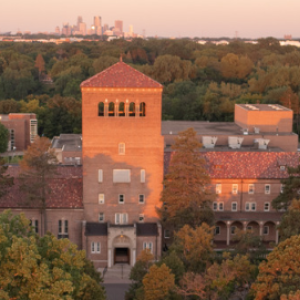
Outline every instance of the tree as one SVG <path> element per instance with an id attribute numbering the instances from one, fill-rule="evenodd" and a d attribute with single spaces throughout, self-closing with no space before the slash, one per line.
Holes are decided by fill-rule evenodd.
<path id="1" fill-rule="evenodd" d="M 144 300 L 163 300 L 168 299 L 168 295 L 175 286 L 174 280 L 174 276 L 169 268 L 164 264 L 159 267 L 154 265 L 149 269 L 149 273 L 145 275 L 143 280 L 144 294 Z"/>
<path id="2" fill-rule="evenodd" d="M 2 124 L 0 122 L 0 153 L 2 153 L 6 151 L 7 151 L 8 147 L 9 136 L 9 132 L 7 128 Z"/>
<path id="3" fill-rule="evenodd" d="M 299 235 L 300 233 L 300 200 L 293 199 L 291 204 L 288 209 L 288 210 L 282 217 L 280 225 L 278 227 L 281 242 L 288 238 L 295 235 Z"/>
<path id="4" fill-rule="evenodd" d="M 4 159 L 0 157 L 0 198 L 6 194 L 7 194 L 9 187 L 11 187 L 13 184 L 13 177 L 12 177 L 7 174 L 5 174 L 8 168 L 8 166 L 6 166 L 6 163 Z"/>
<path id="5" fill-rule="evenodd" d="M 42 55 L 39 53 L 36 58 L 35 63 L 35 67 L 38 69 L 39 73 L 39 77 L 45 70 L 45 62 Z"/>
<path id="6" fill-rule="evenodd" d="M 93 278 L 85 271 L 88 264 L 85 258 L 85 252 L 77 250 L 75 245 L 67 239 L 58 240 L 53 236 L 49 234 L 41 238 L 35 234 L 28 221 L 23 214 L 13 216 L 10 211 L 5 211 L 0 216 L 0 252 L 1 256 L 0 265 L 0 299 L 22 299 L 26 300 L 35 299 L 50 299 L 57 300 L 61 299 L 70 300 L 92 299 L 105 300 L 105 293 L 99 282 Z M 89 298 L 92 293 L 93 297 Z"/>
<path id="7" fill-rule="evenodd" d="M 213 251 L 213 247 L 212 243 L 213 239 L 213 228 L 204 223 L 202 225 L 194 229 L 188 225 L 186 225 L 178 231 L 175 235 L 174 243 L 171 248 L 176 252 L 183 262 L 188 270 L 199 272 L 203 271 L 208 263 L 212 260 Z"/>
<path id="8" fill-rule="evenodd" d="M 31 205 L 40 208 L 43 219 L 42 231 L 41 232 L 43 236 L 47 231 L 46 201 L 51 192 L 50 181 L 56 173 L 56 157 L 53 151 L 49 150 L 50 142 L 47 138 L 43 137 L 41 138 L 37 137 L 32 145 L 28 147 L 20 164 L 21 168 L 21 173 L 19 178 L 21 183 L 20 188 Z"/>
<path id="9" fill-rule="evenodd" d="M 184 265 L 183 263 L 177 255 L 175 251 L 170 251 L 172 252 L 161 260 L 161 264 L 165 264 L 171 270 L 175 277 L 175 283 L 178 284 L 180 280 L 183 276 L 185 271 Z"/>
<path id="10" fill-rule="evenodd" d="M 180 228 L 185 224 L 189 224 L 194 227 L 198 226 L 204 221 L 208 223 L 212 223 L 214 217 L 210 205 L 214 197 L 209 187 L 210 179 L 205 166 L 205 162 L 199 152 L 202 144 L 197 141 L 196 132 L 192 127 L 185 131 L 179 132 L 175 139 L 175 143 L 172 147 L 173 151 L 167 175 L 164 181 L 164 188 L 161 199 L 163 206 L 159 212 L 164 222 L 168 225 L 172 225 L 176 228 Z"/>
<path id="11" fill-rule="evenodd" d="M 288 166 L 287 170 L 289 177 L 281 180 L 281 182 L 283 185 L 283 192 L 278 195 L 272 202 L 272 206 L 276 209 L 278 210 L 283 209 L 287 210 L 291 203 L 293 199 L 299 200 L 300 198 L 300 193 L 299 195 L 300 187 L 300 176 L 299 178 L 300 170 L 300 164 L 297 168 L 289 167 Z"/>
<path id="12" fill-rule="evenodd" d="M 255 293 L 255 300 L 273 300 L 280 299 L 281 295 L 285 294 L 287 295 L 298 290 L 300 285 L 300 253 L 299 249 L 300 241 L 300 235 L 294 236 L 280 243 L 267 257 L 267 261 L 263 261 L 259 266 L 259 273 L 256 282 L 252 287 Z"/>

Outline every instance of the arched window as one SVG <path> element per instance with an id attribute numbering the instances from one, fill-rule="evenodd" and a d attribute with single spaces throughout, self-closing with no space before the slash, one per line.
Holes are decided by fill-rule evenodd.
<path id="1" fill-rule="evenodd" d="M 141 104 L 140 102 L 140 116 L 142 117 L 146 116 L 146 105 L 143 101 Z"/>
<path id="2" fill-rule="evenodd" d="M 113 102 L 110 102 L 109 105 L 109 114 L 107 115 L 111 116 L 115 116 L 115 106 Z"/>
<path id="3" fill-rule="evenodd" d="M 125 107 L 124 102 L 120 102 L 119 107 L 119 116 L 124 117 L 125 115 Z"/>
<path id="4" fill-rule="evenodd" d="M 104 103 L 102 102 L 101 101 L 98 105 L 98 116 L 104 116 Z"/>
<path id="5" fill-rule="evenodd" d="M 133 102 L 131 102 L 129 108 L 129 115 L 130 117 L 134 117 L 135 115 L 135 103 Z"/>

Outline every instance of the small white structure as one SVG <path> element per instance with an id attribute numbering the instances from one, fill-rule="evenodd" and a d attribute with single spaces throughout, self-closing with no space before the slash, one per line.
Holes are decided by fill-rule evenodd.
<path id="1" fill-rule="evenodd" d="M 244 138 L 240 137 L 230 136 L 228 138 L 228 142 L 229 148 L 233 149 L 237 149 L 241 148 L 241 146 L 243 142 Z"/>
<path id="2" fill-rule="evenodd" d="M 266 150 L 268 145 L 270 141 L 269 139 L 257 138 L 259 139 L 255 139 L 254 142 L 254 143 L 258 143 L 258 149 L 265 150 Z"/>
<path id="3" fill-rule="evenodd" d="M 203 136 L 202 139 L 202 143 L 204 148 L 209 149 L 210 149 L 214 148 L 218 138 L 217 137 L 207 136 Z"/>

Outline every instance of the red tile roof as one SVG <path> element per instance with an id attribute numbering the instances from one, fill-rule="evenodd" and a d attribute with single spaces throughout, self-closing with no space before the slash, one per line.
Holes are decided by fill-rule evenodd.
<path id="1" fill-rule="evenodd" d="M 81 87 L 112 87 L 135 88 L 162 88 L 161 84 L 126 64 L 122 62 L 119 62 L 81 83 Z"/>
<path id="2" fill-rule="evenodd" d="M 82 167 L 64 166 L 66 167 L 58 167 L 57 170 L 58 175 L 53 179 L 49 179 L 50 183 L 51 193 L 47 202 L 47 208 L 83 208 L 82 197 L 83 193 L 82 172 Z M 14 177 L 14 185 L 4 197 L 0 198 L 0 208 L 21 208 L 32 207 L 30 208 L 38 207 L 38 205 L 30 204 L 24 199 L 24 195 L 22 193 L 19 189 L 19 182 L 18 178 L 20 171 L 20 166 L 9 166 L 7 173 Z"/>
<path id="3" fill-rule="evenodd" d="M 280 166 L 284 164 L 288 166 L 295 167 L 299 166 L 299 153 L 291 152 L 219 152 L 215 152 L 200 153 L 204 157 L 209 174 L 212 179 L 228 179 L 232 178 L 245 179 L 278 179 L 287 178 L 288 174 L 286 170 L 280 170 Z M 168 167 L 173 152 L 165 152 L 165 174 L 167 171 Z"/>

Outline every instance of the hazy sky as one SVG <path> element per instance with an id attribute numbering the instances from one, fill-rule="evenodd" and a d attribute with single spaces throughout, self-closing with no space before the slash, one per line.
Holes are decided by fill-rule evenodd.
<path id="1" fill-rule="evenodd" d="M 123 31 L 129 31 L 129 25 L 133 25 L 134 32 L 142 34 L 144 29 L 147 36 L 183 37 L 187 36 L 192 37 L 196 36 L 201 37 L 234 37 L 237 30 L 239 37 L 256 38 L 270 36 L 282 38 L 284 34 L 290 34 L 294 37 L 300 37 L 300 0 L 179 0 L 79 0 L 14 0 L 0 0 L 0 32 L 21 30 L 22 31 L 29 30 L 33 32 L 42 31 L 48 31 L 53 32 L 56 25 L 61 27 L 63 22 L 76 23 L 77 16 L 81 15 L 89 28 L 93 21 L 93 16 L 98 15 L 102 17 L 102 22 L 113 26 L 115 20 L 123 20 Z"/>

